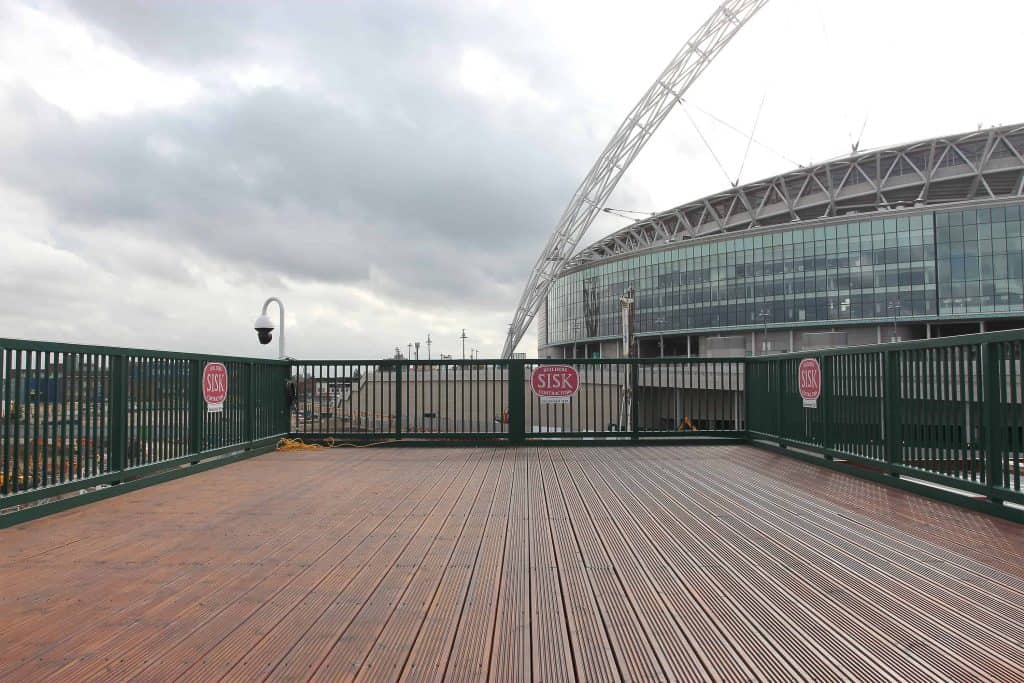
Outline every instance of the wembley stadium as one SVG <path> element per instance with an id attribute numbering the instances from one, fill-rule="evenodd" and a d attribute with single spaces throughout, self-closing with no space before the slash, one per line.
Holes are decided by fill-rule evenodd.
<path id="1" fill-rule="evenodd" d="M 1022 216 L 1024 212 L 1024 130 L 1023 124 L 986 129 L 862 152 L 729 189 L 638 221 L 578 251 L 552 281 L 535 315 L 540 358 L 615 357 L 623 354 L 620 298 L 630 289 L 635 290 L 634 332 L 639 356 L 730 356 L 799 351 L 1024 327 L 1024 261 L 1022 255 Z"/>

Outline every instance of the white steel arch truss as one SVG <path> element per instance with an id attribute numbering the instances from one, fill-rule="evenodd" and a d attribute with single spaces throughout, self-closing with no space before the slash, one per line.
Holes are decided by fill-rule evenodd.
<path id="1" fill-rule="evenodd" d="M 552 282 L 559 276 L 571 259 L 576 247 L 626 170 L 671 110 L 693 83 L 750 18 L 766 4 L 769 0 L 725 0 L 690 38 L 627 116 L 572 197 L 535 265 L 521 297 L 508 332 L 502 357 L 510 357 L 543 303 Z"/>

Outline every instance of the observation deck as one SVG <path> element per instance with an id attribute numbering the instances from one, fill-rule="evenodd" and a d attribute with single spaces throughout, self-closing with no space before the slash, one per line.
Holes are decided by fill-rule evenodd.
<path id="1" fill-rule="evenodd" d="M 535 680 L 1020 681 L 1024 675 L 1024 526 L 751 447 L 729 446 L 390 448 L 275 452 L 1 530 L 3 680 Z"/>

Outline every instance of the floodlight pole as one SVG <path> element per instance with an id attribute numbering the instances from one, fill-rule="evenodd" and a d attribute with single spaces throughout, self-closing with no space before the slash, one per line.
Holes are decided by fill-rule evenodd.
<path id="1" fill-rule="evenodd" d="M 267 315 L 269 305 L 273 302 L 277 303 L 279 308 L 279 324 L 278 328 L 279 348 L 279 359 L 286 359 L 285 348 L 285 308 L 283 302 L 276 297 L 270 297 L 264 303 L 262 309 L 262 315 Z"/>

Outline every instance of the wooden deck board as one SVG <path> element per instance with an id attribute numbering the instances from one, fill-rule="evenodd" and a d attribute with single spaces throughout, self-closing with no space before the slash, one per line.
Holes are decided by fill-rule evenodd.
<path id="1" fill-rule="evenodd" d="M 173 481 L 0 531 L 0 680 L 430 680 L 808 680 L 933 680 L 1024 681 L 1024 527 L 745 446 L 642 448 L 507 448 L 338 450 L 276 453 Z"/>

